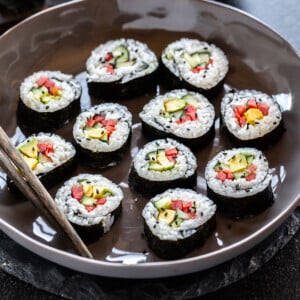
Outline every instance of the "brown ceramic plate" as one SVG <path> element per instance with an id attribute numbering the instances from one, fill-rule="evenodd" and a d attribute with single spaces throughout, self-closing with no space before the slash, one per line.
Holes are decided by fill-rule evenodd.
<path id="1" fill-rule="evenodd" d="M 76 255 L 60 233 L 51 226 L 30 203 L 21 197 L 15 197 L 6 190 L 5 173 L 1 172 L 0 185 L 0 221 L 1 229 L 16 241 L 37 254 L 50 260 L 73 269 L 93 274 L 115 277 L 132 278 L 150 278 L 170 276 L 203 270 L 226 261 L 254 246 L 276 229 L 293 210 L 297 206 L 299 198 L 300 160 L 298 153 L 300 146 L 300 136 L 297 131 L 300 126 L 300 89 L 298 81 L 300 62 L 295 50 L 280 36 L 257 20 L 237 10 L 211 2 L 190 0 L 181 1 L 135 0 L 92 0 L 88 1 L 75 1 L 40 13 L 26 20 L 9 31 L 0 38 L 0 68 L 1 72 L 0 89 L 1 124 L 14 142 L 18 142 L 23 136 L 22 128 L 18 128 L 16 116 L 19 86 L 24 77 L 40 69 L 60 70 L 67 73 L 75 74 L 85 88 L 81 100 L 83 110 L 99 102 L 88 95 L 85 79 L 85 62 L 91 51 L 100 43 L 114 38 L 131 37 L 146 42 L 159 56 L 162 49 L 170 42 L 181 37 L 196 37 L 215 43 L 227 53 L 230 63 L 230 70 L 225 82 L 225 89 L 230 87 L 257 89 L 276 96 L 283 108 L 286 130 L 285 134 L 274 147 L 265 152 L 274 171 L 273 184 L 275 195 L 274 205 L 256 217 L 238 221 L 233 221 L 217 215 L 217 229 L 204 246 L 194 251 L 182 260 L 166 261 L 157 258 L 148 248 L 142 236 L 142 228 L 141 211 L 147 200 L 140 197 L 128 189 L 127 178 L 131 162 L 131 155 L 135 150 L 146 142 L 141 135 L 138 114 L 142 107 L 153 95 L 122 101 L 133 114 L 134 120 L 132 144 L 127 156 L 120 164 L 101 173 L 120 185 L 125 193 L 122 216 L 108 233 L 100 240 L 88 246 L 95 259 L 89 260 Z M 207 161 L 218 151 L 231 147 L 227 139 L 218 133 L 218 119 L 216 123 L 217 133 L 213 143 L 196 153 L 199 162 L 198 191 L 205 192 L 203 173 Z M 55 132 L 70 140 L 73 121 Z M 78 170 L 69 176 L 82 172 L 92 171 L 79 164 Z M 211 99 L 218 112 L 221 93 L 215 99 Z M 58 186 L 49 191 L 54 195 Z"/>

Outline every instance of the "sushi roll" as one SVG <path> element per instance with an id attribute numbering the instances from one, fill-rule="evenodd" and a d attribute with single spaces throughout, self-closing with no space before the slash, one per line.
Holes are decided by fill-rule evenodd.
<path id="1" fill-rule="evenodd" d="M 142 213 L 144 220 L 144 230 L 148 243 L 150 249 L 158 256 L 164 259 L 176 259 L 181 258 L 193 250 L 203 245 L 215 229 L 216 225 L 215 215 L 216 211 L 216 206 L 213 201 L 203 195 L 188 189 L 170 189 L 161 194 L 157 195 L 148 202 L 145 206 Z"/>
<path id="2" fill-rule="evenodd" d="M 168 92 L 164 95 L 158 96 L 145 105 L 139 115 L 142 121 L 142 130 L 144 135 L 151 139 L 168 137 L 176 139 L 191 148 L 199 148 L 207 145 L 213 138 L 215 134 L 214 122 L 215 118 L 215 113 L 213 105 L 203 96 L 200 94 L 182 89 Z"/>
<path id="3" fill-rule="evenodd" d="M 96 97 L 109 99 L 134 97 L 156 89 L 157 73 L 159 64 L 156 55 L 150 50 L 146 44 L 133 39 L 123 39 L 112 40 L 100 45 L 95 49 L 92 52 L 86 63 L 87 77 L 89 92 Z"/>
<path id="4" fill-rule="evenodd" d="M 197 182 L 197 163 L 196 158 L 189 148 L 175 140 L 167 138 L 169 139 L 161 139 L 150 142 L 143 147 L 135 156 L 133 160 L 133 164 L 129 176 L 129 184 L 130 188 L 145 196 L 152 196 L 162 192 L 170 188 L 174 188 L 178 187 L 195 189 Z"/>
<path id="5" fill-rule="evenodd" d="M 228 62 L 227 58 L 222 50 L 214 45 L 206 42 L 195 39 L 182 38 L 169 44 L 162 52 L 161 58 L 162 66 L 162 78 L 164 85 L 171 89 L 180 87 L 202 93 L 209 97 L 213 97 L 219 90 L 222 86 L 222 82 L 228 71 Z"/>
<path id="6" fill-rule="evenodd" d="M 273 194 L 271 185 L 272 175 L 268 165 L 268 161 L 261 151 L 253 148 L 235 148 L 235 149 L 223 151 L 219 153 L 207 164 L 205 172 L 205 177 L 207 185 L 207 196 L 216 202 L 219 211 L 231 217 L 236 219 L 253 215 L 263 211 L 273 203 Z"/>
<path id="7" fill-rule="evenodd" d="M 224 96 L 221 102 L 221 131 L 225 132 L 230 140 L 235 146 L 244 147 L 255 147 L 261 149 L 263 149 L 272 145 L 280 138 L 284 131 L 284 128 L 282 114 L 279 105 L 271 96 L 256 90 L 245 90 L 235 91 L 233 90 Z"/>
<path id="8" fill-rule="evenodd" d="M 56 192 L 55 201 L 59 209 L 66 217 L 81 237 L 86 243 L 94 242 L 105 233 L 109 231 L 119 215 L 120 215 L 122 208 L 122 200 L 124 197 L 122 190 L 115 184 L 108 179 L 100 175 L 80 174 L 80 175 L 73 177 L 64 183 L 64 185 Z"/>
<path id="9" fill-rule="evenodd" d="M 130 142 L 132 119 L 132 115 L 125 106 L 114 103 L 105 103 L 100 105 L 97 105 L 80 114 L 77 118 L 73 128 L 73 135 L 78 151 L 85 161 L 91 166 L 95 168 L 103 168 L 114 165 L 119 161 L 120 161 Z"/>
<path id="10" fill-rule="evenodd" d="M 46 131 L 60 127 L 66 123 L 71 117 L 80 111 L 80 107 L 81 85 L 74 79 L 72 75 L 62 73 L 59 71 L 39 71 L 24 79 L 20 87 L 20 99 L 18 107 L 18 121 L 21 127 L 30 132 Z"/>
<path id="11" fill-rule="evenodd" d="M 66 141 L 61 137 L 52 133 L 40 133 L 36 135 L 34 134 L 16 146 L 17 149 L 29 167 L 38 177 L 45 187 L 49 188 L 57 183 L 74 169 L 76 162 L 76 152 L 74 147 L 71 143 Z M 10 179 L 8 183 L 10 187 L 14 187 L 13 183 Z"/>

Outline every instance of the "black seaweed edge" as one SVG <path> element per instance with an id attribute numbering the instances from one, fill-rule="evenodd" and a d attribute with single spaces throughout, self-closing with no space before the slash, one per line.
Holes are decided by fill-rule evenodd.
<path id="1" fill-rule="evenodd" d="M 123 99 L 127 99 L 132 98 L 143 95 L 147 93 L 155 91 L 158 83 L 159 71 L 159 66 L 149 74 L 134 79 L 122 84 L 120 80 L 111 82 L 98 82 L 90 81 L 92 82 L 87 82 L 89 94 L 96 98 L 108 100 Z"/>
<path id="2" fill-rule="evenodd" d="M 156 128 L 150 125 L 146 122 L 142 120 L 142 133 L 147 139 L 151 140 L 165 138 L 171 138 L 176 140 L 184 144 L 188 147 L 194 150 L 198 150 L 205 147 L 206 146 L 214 139 L 215 135 L 215 124 L 213 123 L 209 130 L 206 133 L 199 137 L 195 138 L 187 138 L 179 137 L 173 134 Z"/>
<path id="3" fill-rule="evenodd" d="M 87 226 L 89 225 L 82 226 L 74 223 L 70 221 L 73 227 L 84 242 L 88 244 L 92 243 L 96 241 L 103 236 L 104 232 L 104 230 L 102 222 L 93 225 Z M 110 213 L 114 218 L 114 220 L 112 226 L 113 226 L 120 215 L 122 210 L 122 201 L 121 201 L 118 207 Z"/>
<path id="4" fill-rule="evenodd" d="M 270 132 L 261 137 L 253 139 L 247 140 L 241 140 L 231 133 L 227 127 L 223 119 L 222 114 L 220 117 L 220 132 L 226 135 L 231 143 L 235 146 L 238 147 L 252 147 L 256 148 L 260 150 L 265 150 L 272 147 L 273 146 L 277 143 L 282 136 L 283 134 L 286 130 L 285 128 L 283 119 L 281 119 L 281 120 L 276 128 Z"/>
<path id="5" fill-rule="evenodd" d="M 194 91 L 203 95 L 209 99 L 212 103 L 212 101 L 223 89 L 223 87 L 226 76 L 213 87 L 210 89 L 205 89 L 196 87 L 193 85 L 178 77 L 168 69 L 162 61 L 162 59 L 160 59 L 160 66 L 159 70 L 161 81 L 161 83 L 166 89 L 171 90 L 175 89 L 182 88 L 186 89 L 190 91 Z"/>
<path id="6" fill-rule="evenodd" d="M 80 97 L 74 100 L 67 106 L 61 109 L 54 112 L 38 112 L 26 106 L 20 98 L 19 100 L 17 110 L 17 123 L 23 131 L 29 134 L 33 133 L 37 133 L 41 131 L 48 131 L 60 128 L 62 127 L 75 116 L 80 113 Z"/>
<path id="7" fill-rule="evenodd" d="M 94 152 L 89 149 L 81 147 L 81 146 L 74 138 L 73 142 L 80 158 L 80 161 L 85 164 L 93 168 L 94 169 L 110 167 L 108 166 L 111 164 L 117 163 L 121 161 L 130 145 L 132 133 L 130 130 L 130 132 L 127 139 L 122 146 L 118 149 L 114 151 L 108 152 Z"/>
<path id="8" fill-rule="evenodd" d="M 139 176 L 134 166 L 132 166 L 129 174 L 128 181 L 130 189 L 135 191 L 145 197 L 150 197 L 163 192 L 171 188 L 186 188 L 195 189 L 197 185 L 197 168 L 193 174 L 187 177 L 175 179 L 176 180 L 158 181 L 152 181 Z"/>
<path id="9" fill-rule="evenodd" d="M 197 228 L 195 228 L 196 232 L 187 238 L 179 239 L 175 241 L 169 240 L 160 240 L 157 236 L 153 234 L 151 230 L 144 220 L 144 231 L 147 241 L 149 247 L 157 256 L 161 258 L 170 260 L 182 258 L 195 249 L 203 246 L 205 242 L 213 232 L 216 227 L 216 218 L 214 214 L 210 219 L 203 224 Z"/>
<path id="10" fill-rule="evenodd" d="M 237 219 L 250 217 L 254 215 L 258 214 L 262 212 L 272 205 L 274 201 L 274 195 L 272 189 L 271 182 L 264 190 L 253 195 L 237 198 L 225 196 L 215 192 L 207 184 L 207 196 L 215 202 L 217 206 L 217 211 L 232 219 Z"/>

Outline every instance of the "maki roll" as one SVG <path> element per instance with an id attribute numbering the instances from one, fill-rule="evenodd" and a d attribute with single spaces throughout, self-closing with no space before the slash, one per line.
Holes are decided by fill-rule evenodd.
<path id="1" fill-rule="evenodd" d="M 133 39 L 123 39 L 112 40 L 100 45 L 95 49 L 92 52 L 86 63 L 88 87 L 91 94 L 97 97 L 110 99 L 115 98 L 122 98 L 133 97 L 155 89 L 156 85 L 156 77 L 159 64 L 156 55 L 150 50 L 146 44 Z"/>
<path id="2" fill-rule="evenodd" d="M 214 122 L 215 116 L 214 106 L 203 96 L 200 94 L 182 89 L 180 90 L 174 90 L 155 98 L 145 105 L 142 111 L 139 115 L 142 121 L 142 128 L 144 135 L 152 139 L 170 137 L 176 139 L 181 142 L 190 147 L 197 148 L 205 146 L 212 140 L 215 134 Z"/>
<path id="3" fill-rule="evenodd" d="M 17 149 L 29 167 L 38 177 L 45 187 L 49 188 L 55 184 L 74 169 L 76 161 L 75 159 L 76 153 L 74 146 L 71 143 L 66 141 L 61 137 L 52 133 L 38 133 L 40 134 L 30 136 L 27 139 L 16 146 Z M 8 185 L 12 187 L 14 186 L 11 180 L 10 179 Z"/>
<path id="4" fill-rule="evenodd" d="M 144 227 L 145 235 L 147 239 L 149 247 L 158 256 L 164 259 L 174 259 L 181 258 L 196 248 L 202 246 L 215 229 L 216 225 L 215 215 L 216 211 L 216 206 L 213 201 L 203 195 L 188 189 L 178 189 L 170 189 L 161 194 L 157 195 L 148 202 L 144 208 L 142 213 L 144 220 Z"/>
<path id="5" fill-rule="evenodd" d="M 273 194 L 271 184 L 272 176 L 268 165 L 268 161 L 261 151 L 253 148 L 237 148 L 235 149 L 223 151 L 218 154 L 207 164 L 205 172 L 205 177 L 207 184 L 207 193 L 208 197 L 215 201 L 219 211 L 233 218 L 239 218 L 253 215 L 263 211 L 273 203 Z"/>
<path id="6" fill-rule="evenodd" d="M 66 217 L 84 241 L 88 243 L 95 241 L 105 233 L 109 231 L 119 215 L 120 215 L 122 207 L 121 203 L 123 198 L 124 198 L 122 190 L 115 184 L 108 179 L 100 175 L 81 174 L 66 181 L 62 187 L 57 192 L 55 199 L 57 206 Z"/>
<path id="7" fill-rule="evenodd" d="M 261 92 L 253 90 L 242 90 L 238 91 L 231 91 L 225 95 L 221 102 L 221 130 L 225 132 L 232 143 L 237 146 L 255 147 L 261 149 L 271 146 L 283 134 L 284 130 L 282 115 L 279 105 L 271 96 Z"/>
<path id="8" fill-rule="evenodd" d="M 137 192 L 145 196 L 152 196 L 162 192 L 170 188 L 174 188 L 179 187 L 192 189 L 196 187 L 197 179 L 197 163 L 196 158 L 189 148 L 175 140 L 167 138 L 165 139 L 155 140 L 145 145 L 135 156 L 133 160 L 133 164 L 129 176 L 129 186 Z"/>
<path id="9" fill-rule="evenodd" d="M 195 39 L 182 38 L 169 44 L 163 51 L 161 56 L 162 68 L 162 78 L 164 85 L 171 89 L 181 87 L 199 92 L 204 94 L 207 96 L 214 96 L 222 86 L 222 82 L 228 71 L 228 61 L 223 51 L 214 45 L 206 42 Z"/>
<path id="10" fill-rule="evenodd" d="M 91 166 L 95 168 L 103 168 L 115 165 L 122 157 L 130 142 L 132 119 L 132 115 L 125 106 L 114 103 L 106 103 L 95 106 L 80 114 L 77 118 L 73 128 L 73 136 L 79 152 L 86 162 Z"/>
<path id="11" fill-rule="evenodd" d="M 22 83 L 20 87 L 20 99 L 18 107 L 18 121 L 25 130 L 32 132 L 54 129 L 60 127 L 65 123 L 80 110 L 81 85 L 74 79 L 72 75 L 62 73 L 58 71 L 39 71 L 26 78 Z"/>

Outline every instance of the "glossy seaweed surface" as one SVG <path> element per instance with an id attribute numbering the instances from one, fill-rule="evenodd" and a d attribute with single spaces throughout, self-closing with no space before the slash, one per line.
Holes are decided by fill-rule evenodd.
<path id="1" fill-rule="evenodd" d="M 142 135 L 138 114 L 146 102 L 157 94 L 166 91 L 159 83 L 155 92 L 124 100 L 113 99 L 127 106 L 133 116 L 133 132 L 130 146 L 118 165 L 104 170 L 94 170 L 81 163 L 69 177 L 82 172 L 100 173 L 118 184 L 122 188 L 125 195 L 121 214 L 111 230 L 98 241 L 88 245 L 95 258 L 91 262 L 75 255 L 64 237 L 25 199 L 10 194 L 6 187 L 5 174 L 1 171 L 0 186 L 0 228 L 26 247 L 46 258 L 74 269 L 94 274 L 125 278 L 170 276 L 202 270 L 225 261 L 245 251 L 263 239 L 279 226 L 297 205 L 299 189 L 299 158 L 297 152 L 300 146 L 300 137 L 298 133 L 300 109 L 299 101 L 300 93 L 297 77 L 300 65 L 299 58 L 293 49 L 282 38 L 262 24 L 239 12 L 226 7 L 203 1 L 161 1 L 151 0 L 137 6 L 138 1 L 90 0 L 73 2 L 38 15 L 26 21 L 0 38 L 0 69 L 4 70 L 0 80 L 0 110 L 7 112 L 1 116 L 0 123 L 15 143 L 23 139 L 25 133 L 17 125 L 16 115 L 20 82 L 32 72 L 44 69 L 57 70 L 73 74 L 81 82 L 83 89 L 80 101 L 81 111 L 103 101 L 89 95 L 86 81 L 85 62 L 91 51 L 99 44 L 108 40 L 123 37 L 134 38 L 146 43 L 158 56 L 168 43 L 182 37 L 200 38 L 216 44 L 229 56 L 230 69 L 221 91 L 211 99 L 218 116 L 220 100 L 225 91 L 232 88 L 245 89 L 256 89 L 275 96 L 282 107 L 286 131 L 275 146 L 265 151 L 270 167 L 274 169 L 272 187 L 275 195 L 274 204 L 265 211 L 252 218 L 235 221 L 220 215 L 216 217 L 217 228 L 204 245 L 188 254 L 185 259 L 170 262 L 156 257 L 147 246 L 143 233 L 143 223 L 141 212 L 147 200 L 129 189 L 128 176 L 133 156 L 147 141 Z M 228 138 L 219 132 L 219 119 L 215 121 L 216 134 L 212 142 L 195 153 L 198 159 L 197 190 L 206 194 L 206 187 L 203 175 L 206 162 L 219 151 L 232 147 Z M 71 141 L 74 118 L 63 127 L 54 131 Z M 185 23 L 177 22 L 179 10 L 181 19 L 185 19 Z M 59 185 L 49 191 L 54 196 Z"/>

